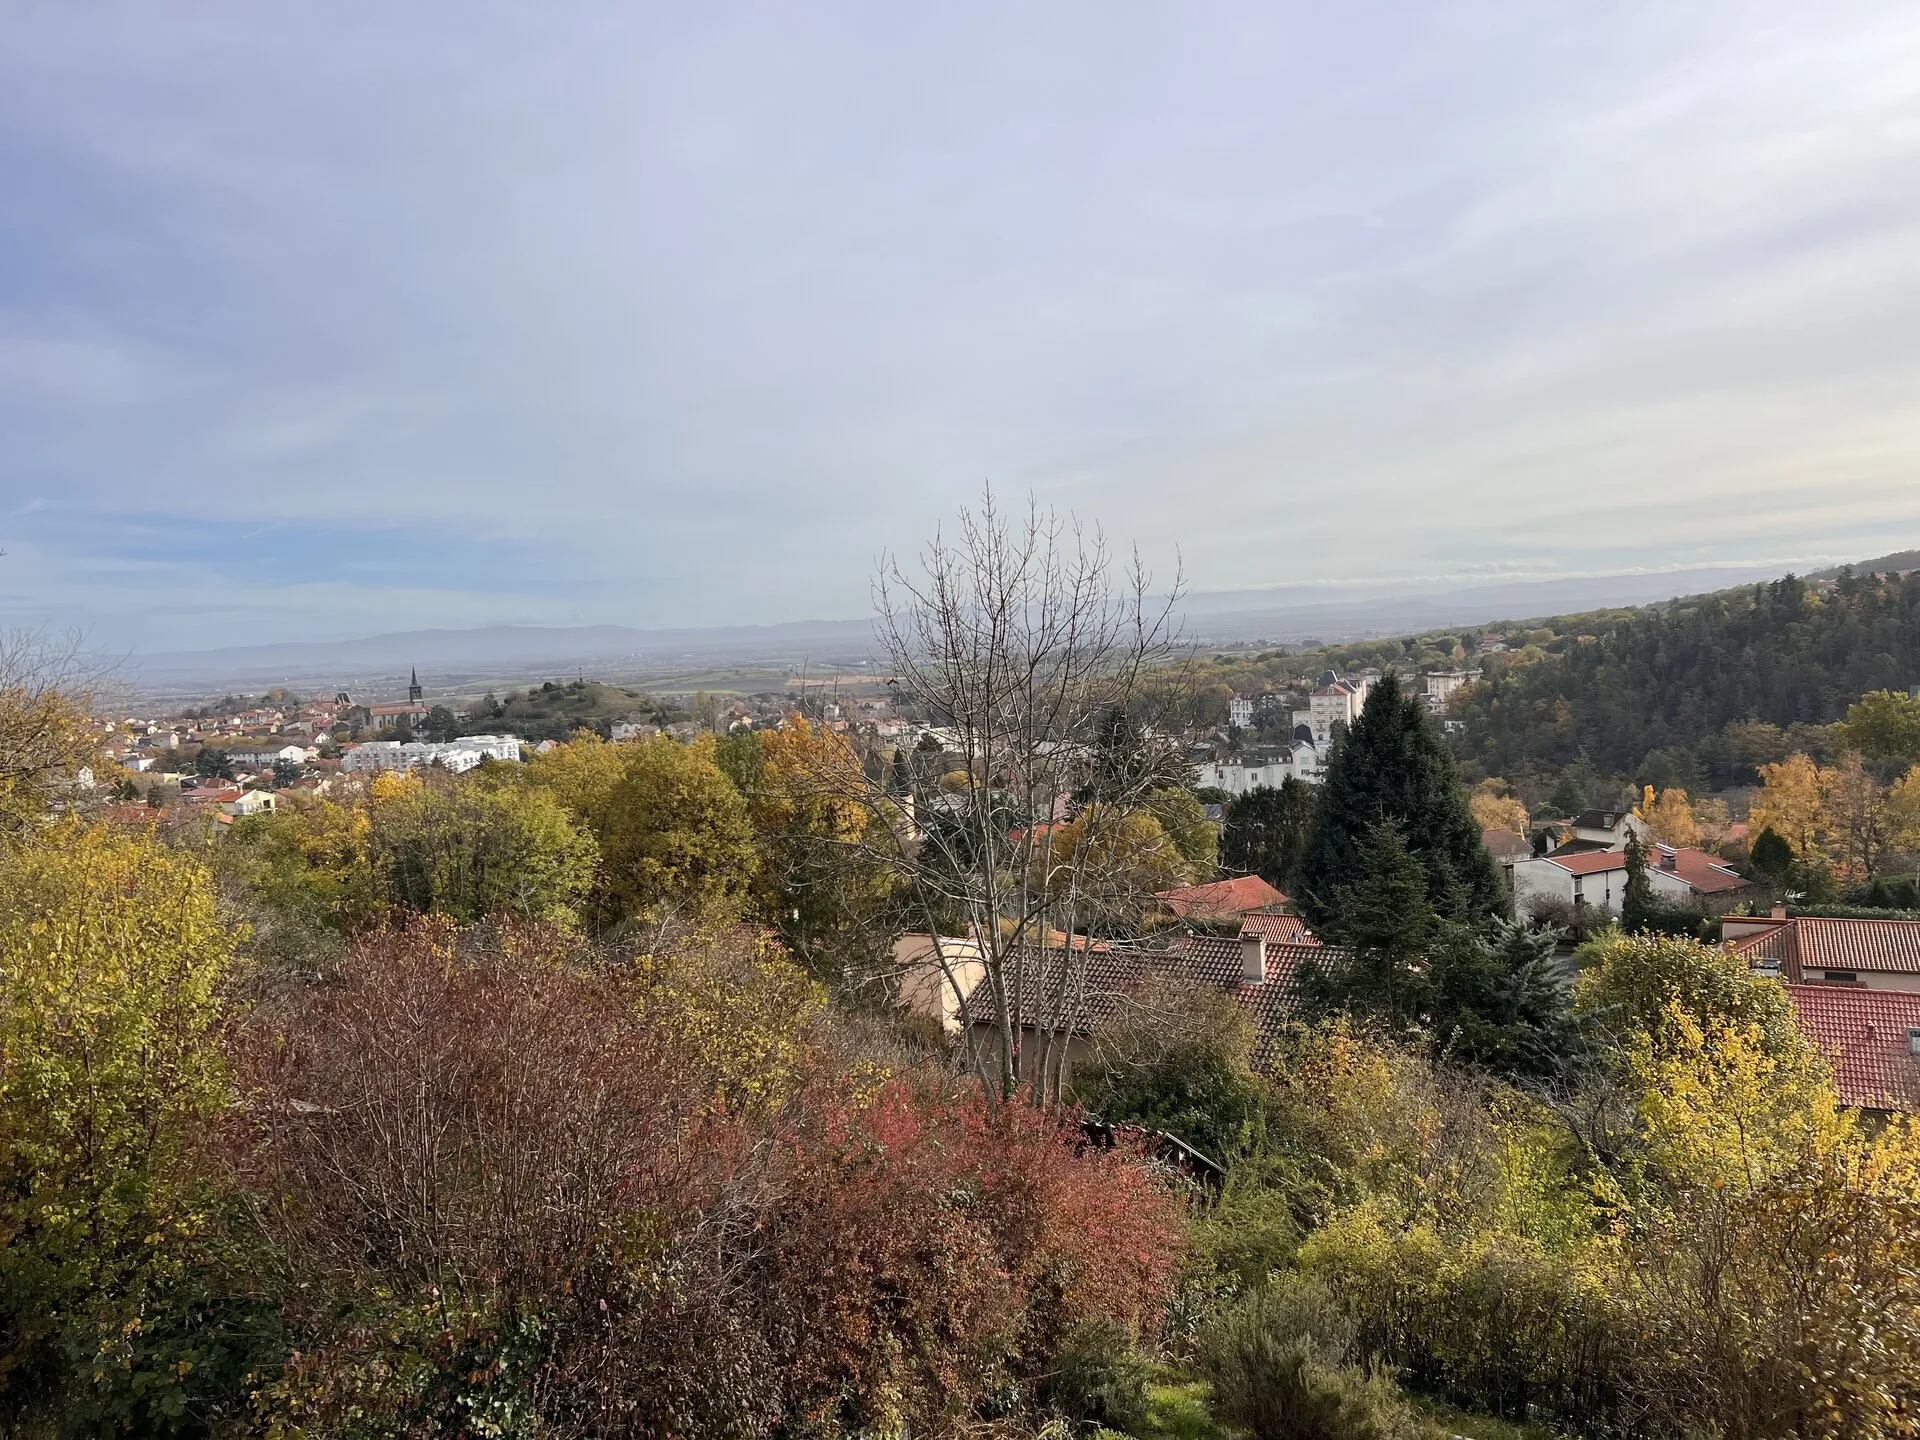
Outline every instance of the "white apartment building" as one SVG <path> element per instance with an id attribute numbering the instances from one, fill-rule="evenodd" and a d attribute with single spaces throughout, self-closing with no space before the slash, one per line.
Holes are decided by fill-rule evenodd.
<path id="1" fill-rule="evenodd" d="M 1207 763 L 1197 766 L 1197 783 L 1200 788 L 1215 787 L 1234 795 L 1242 795 L 1261 787 L 1278 789 L 1288 777 L 1317 785 L 1325 777 L 1321 753 L 1311 744 L 1302 742 L 1294 745 L 1288 753 L 1264 764 Z"/>
<path id="2" fill-rule="evenodd" d="M 462 737 L 446 743 L 381 741 L 365 742 L 347 751 L 341 760 L 344 772 L 365 773 L 387 770 L 409 770 L 419 765 L 436 765 L 457 773 L 473 768 L 486 759 L 518 762 L 521 758 L 523 742 L 516 737 L 487 735 Z"/>
<path id="3" fill-rule="evenodd" d="M 1228 712 L 1228 719 L 1231 726 L 1244 729 L 1252 726 L 1255 710 L 1254 700 L 1249 697 L 1235 696 L 1229 701 Z"/>

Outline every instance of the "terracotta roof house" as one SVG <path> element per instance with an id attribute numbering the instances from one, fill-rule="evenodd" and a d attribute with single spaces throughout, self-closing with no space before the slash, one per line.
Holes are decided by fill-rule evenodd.
<path id="1" fill-rule="evenodd" d="M 1523 910 L 1535 909 L 1542 901 L 1591 906 L 1616 915 L 1622 910 L 1626 881 L 1625 851 L 1568 846 L 1544 856 L 1515 861 L 1512 870 L 1516 903 Z M 1718 914 L 1759 894 L 1756 887 L 1726 864 L 1703 851 L 1655 844 L 1647 848 L 1646 871 L 1655 897 Z"/>
<path id="2" fill-rule="evenodd" d="M 1224 919 L 1262 910 L 1277 909 L 1287 903 L 1288 897 L 1258 875 L 1250 875 L 1156 893 L 1155 898 L 1178 918 L 1202 921 Z"/>
<path id="3" fill-rule="evenodd" d="M 1799 916 L 1728 920 L 1725 931 L 1731 949 L 1747 958 L 1755 969 L 1778 976 L 1793 985 L 1809 983 L 1920 993 L 1920 921 Z"/>
<path id="4" fill-rule="evenodd" d="M 956 1034 L 963 1028 L 962 1003 L 983 978 L 985 965 L 977 939 L 941 936 L 923 932 L 901 935 L 892 946 L 892 959 L 898 1006 L 912 1014 L 938 1023 L 943 1031 Z"/>
<path id="5" fill-rule="evenodd" d="M 1252 1015 L 1257 1031 L 1254 1063 L 1264 1063 L 1274 1039 L 1299 1000 L 1301 980 L 1308 965 L 1335 954 L 1301 929 L 1299 940 L 1270 940 L 1265 930 L 1274 922 L 1298 921 L 1294 916 L 1248 915 L 1238 936 L 1189 935 L 1162 951 L 1118 948 L 1092 952 L 1063 995 L 1060 991 L 1062 967 L 1054 963 L 1020 977 L 1017 1006 L 1027 1036 L 1041 1031 L 1067 1034 L 1070 1061 L 1083 1059 L 1094 1031 L 1120 1013 L 1130 997 L 1156 978 L 1214 987 L 1229 994 Z M 977 986 L 966 1005 L 967 1018 L 979 1035 L 997 1037 L 999 1012 L 990 995 Z"/>
<path id="6" fill-rule="evenodd" d="M 1870 989 L 1845 984 L 1786 984 L 1802 1034 L 1829 1058 L 1843 1104 L 1872 1111 L 1912 1111 L 1920 1108 L 1920 992 Z"/>

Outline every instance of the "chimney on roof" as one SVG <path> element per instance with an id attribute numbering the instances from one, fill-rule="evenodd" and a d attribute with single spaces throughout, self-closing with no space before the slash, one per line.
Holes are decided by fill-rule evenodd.
<path id="1" fill-rule="evenodd" d="M 1783 921 L 1787 919 L 1787 906 L 1783 903 L 1775 903 L 1771 909 L 1771 919 L 1778 921 Z"/>
<path id="2" fill-rule="evenodd" d="M 1242 932 L 1240 940 L 1242 954 L 1244 983 L 1251 985 L 1262 985 L 1267 981 L 1266 937 L 1263 931 Z"/>
<path id="3" fill-rule="evenodd" d="M 1677 867 L 1677 851 L 1662 847 L 1660 854 L 1660 868 L 1669 871 L 1674 871 Z"/>

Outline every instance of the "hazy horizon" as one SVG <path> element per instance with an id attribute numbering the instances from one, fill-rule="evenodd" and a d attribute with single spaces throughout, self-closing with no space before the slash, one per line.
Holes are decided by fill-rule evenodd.
<path id="1" fill-rule="evenodd" d="M 685 628 L 863 616 L 876 555 L 916 549 L 984 484 L 1077 512 L 1210 594 L 1398 592 L 1571 576 L 1814 568 L 1914 543 L 1920 513 L 1920 12 L 1893 4 L 1558 7 L 1224 6 L 1193 15 L 1103 6 L 663 11 L 601 4 L 535 12 L 484 4 L 347 15 L 331 7 L 68 8 L 0 1 L 0 426 L 0 621 L 84 625 L 109 644 L 147 652 L 504 623 Z"/>

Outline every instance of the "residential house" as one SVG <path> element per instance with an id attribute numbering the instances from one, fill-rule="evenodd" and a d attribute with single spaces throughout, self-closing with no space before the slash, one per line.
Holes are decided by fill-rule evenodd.
<path id="1" fill-rule="evenodd" d="M 985 964 L 978 941 L 972 938 L 946 937 L 923 932 L 901 935 L 891 949 L 898 1006 L 909 1013 L 934 1022 L 947 1034 L 959 1034 L 965 1027 L 965 1002 L 984 977 Z"/>
<path id="2" fill-rule="evenodd" d="M 1569 845 L 1544 856 L 1516 859 L 1510 869 L 1516 905 L 1522 913 L 1537 913 L 1552 902 L 1575 906 L 1589 906 L 1618 916 L 1624 904 L 1627 870 L 1625 851 L 1620 850 Z M 1758 888 L 1719 859 L 1697 849 L 1681 849 L 1656 844 L 1646 847 L 1646 872 L 1654 898 L 1719 914 L 1758 895 Z"/>
<path id="3" fill-rule="evenodd" d="M 1297 739 L 1291 747 L 1268 758 L 1238 763 L 1203 761 L 1196 766 L 1198 784 L 1201 788 L 1214 787 L 1235 795 L 1242 795 L 1259 788 L 1279 788 L 1289 777 L 1311 784 L 1319 784 L 1324 777 L 1324 765 L 1320 750 L 1307 739 Z"/>
<path id="4" fill-rule="evenodd" d="M 247 790 L 239 793 L 235 798 L 221 803 L 220 810 L 228 816 L 245 816 L 274 811 L 277 807 L 277 799 L 273 792 L 260 790 Z"/>
<path id="5" fill-rule="evenodd" d="M 228 751 L 229 759 L 236 764 L 269 767 L 282 760 L 298 765 L 308 763 L 317 755 L 317 749 L 289 743 L 277 746 L 255 747 L 236 747 Z"/>
<path id="6" fill-rule="evenodd" d="M 1228 719 L 1230 726 L 1244 729 L 1253 725 L 1255 710 L 1254 700 L 1250 697 L 1236 695 L 1229 701 L 1228 712 Z"/>
<path id="7" fill-rule="evenodd" d="M 436 765 L 458 773 L 477 766 L 485 760 L 519 761 L 524 742 L 513 736 L 483 735 L 462 737 L 445 743 L 380 740 L 364 742 L 344 751 L 341 768 L 351 774 L 387 770 L 409 770 L 419 765 Z"/>
<path id="8" fill-rule="evenodd" d="M 1920 994 L 1920 921 L 1802 916 L 1788 918 L 1778 910 L 1770 917 L 1728 917 L 1722 921 L 1722 938 L 1760 973 L 1776 975 L 1791 986 L 1818 984 Z"/>
<path id="9" fill-rule="evenodd" d="M 1266 1064 L 1276 1040 L 1297 1006 L 1307 966 L 1336 954 L 1293 925 L 1299 917 L 1264 913 L 1245 916 L 1238 936 L 1188 935 L 1161 952 L 1121 946 L 1086 952 L 1061 988 L 1061 965 L 1035 967 L 1023 976 L 1015 1007 L 1024 1020 L 1018 1044 L 1036 1044 L 1050 1037 L 1065 1041 L 1069 1066 L 1086 1058 L 1096 1029 L 1120 1015 L 1142 990 L 1157 980 L 1211 987 L 1228 994 L 1251 1014 L 1256 1028 L 1255 1064 Z M 981 1043 L 999 1043 L 999 1011 L 978 986 L 967 1002 L 967 1018 Z M 1272 939 L 1273 932 L 1305 939 Z"/>
<path id="10" fill-rule="evenodd" d="M 1527 837 L 1515 831 L 1503 829 L 1482 829 L 1482 841 L 1500 868 L 1511 889 L 1513 880 L 1513 869 L 1518 862 L 1532 858 L 1532 849 Z"/>
<path id="11" fill-rule="evenodd" d="M 1631 811 L 1591 809 L 1574 816 L 1566 825 L 1567 837 L 1560 848 L 1566 850 L 1591 849 L 1624 850 L 1630 835 L 1636 836 L 1643 847 L 1652 844 L 1654 836 L 1650 826 L 1639 816 Z"/>

